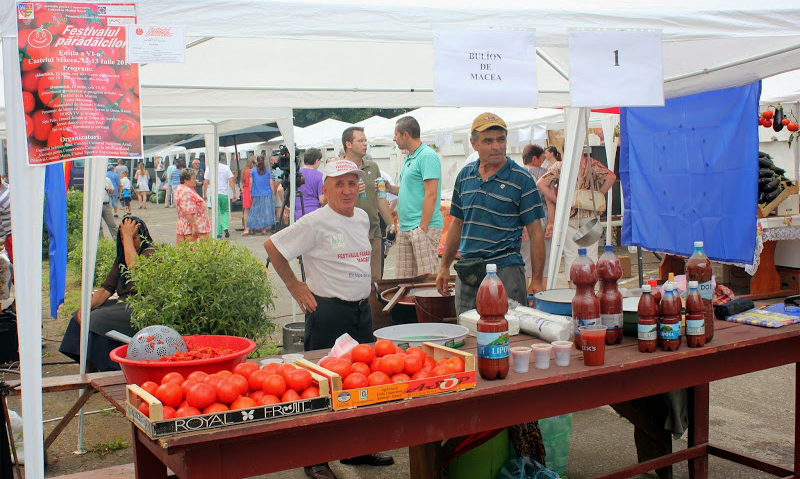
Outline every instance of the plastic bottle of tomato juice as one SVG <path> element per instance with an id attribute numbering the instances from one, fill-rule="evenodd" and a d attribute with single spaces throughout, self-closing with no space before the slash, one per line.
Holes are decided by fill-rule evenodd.
<path id="1" fill-rule="evenodd" d="M 480 316 L 477 326 L 477 337 L 478 369 L 481 376 L 486 380 L 504 379 L 508 373 L 509 365 L 509 338 L 508 323 L 504 316 L 508 310 L 508 301 L 506 292 L 502 282 L 496 273 L 497 269 L 496 264 L 486 264 L 486 275 L 479 287 L 476 297 L 476 309 Z"/>
<path id="2" fill-rule="evenodd" d="M 607 326 L 606 345 L 621 343 L 623 335 L 623 323 L 622 296 L 618 287 L 618 281 L 622 276 L 622 267 L 619 258 L 614 254 L 612 245 L 605 245 L 605 251 L 598 260 L 597 267 L 598 276 L 600 280 L 599 296 L 602 325 Z"/>
<path id="3" fill-rule="evenodd" d="M 594 287 L 598 277 L 595 265 L 588 256 L 585 248 L 579 248 L 579 256 L 570 268 L 570 281 L 576 286 L 576 291 L 572 301 L 572 313 L 574 325 L 574 341 L 576 349 L 581 349 L 581 341 L 578 328 L 581 326 L 601 324 L 600 315 L 600 302 L 594 291 Z"/>

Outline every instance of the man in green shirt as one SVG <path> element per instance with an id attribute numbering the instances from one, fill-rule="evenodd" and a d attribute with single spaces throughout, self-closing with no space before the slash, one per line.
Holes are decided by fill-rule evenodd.
<path id="1" fill-rule="evenodd" d="M 370 263 L 372 280 L 374 281 L 382 279 L 381 262 L 383 255 L 383 246 L 378 215 L 380 214 L 387 226 L 387 232 L 393 231 L 395 227 L 387 200 L 377 197 L 376 180 L 381 177 L 379 167 L 373 161 L 365 159 L 367 151 L 367 141 L 363 127 L 352 126 L 346 129 L 342 135 L 342 142 L 345 153 L 345 159 L 354 162 L 364 173 L 363 181 L 359 185 L 359 194 L 356 207 L 363 209 L 368 215 L 370 221 L 369 238 L 371 246 L 371 252 Z"/>
<path id="2" fill-rule="evenodd" d="M 422 274 L 436 274 L 438 270 L 438 246 L 442 235 L 443 219 L 440 209 L 441 185 L 441 161 L 434 150 L 420 141 L 420 126 L 416 119 L 406 115 L 398 120 L 395 127 L 394 140 L 400 149 L 408 151 L 399 175 L 399 186 L 387 186 L 387 191 L 398 195 L 397 212 L 400 227 L 397 236 L 398 257 L 397 270 L 397 277 L 412 277 Z"/>

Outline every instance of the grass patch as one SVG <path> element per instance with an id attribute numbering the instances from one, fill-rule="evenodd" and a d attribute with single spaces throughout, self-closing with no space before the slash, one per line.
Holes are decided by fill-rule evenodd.
<path id="1" fill-rule="evenodd" d="M 97 454 L 101 456 L 105 456 L 112 453 L 126 448 L 128 444 L 121 439 L 113 440 L 96 444 L 91 447 L 90 451 Z"/>

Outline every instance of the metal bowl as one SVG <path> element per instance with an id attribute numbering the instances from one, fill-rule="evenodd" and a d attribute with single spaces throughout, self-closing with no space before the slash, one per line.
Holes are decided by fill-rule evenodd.
<path id="1" fill-rule="evenodd" d="M 573 237 L 573 241 L 578 245 L 582 247 L 586 247 L 598 242 L 603 233 L 603 227 L 598 217 L 594 217 L 580 226 Z"/>

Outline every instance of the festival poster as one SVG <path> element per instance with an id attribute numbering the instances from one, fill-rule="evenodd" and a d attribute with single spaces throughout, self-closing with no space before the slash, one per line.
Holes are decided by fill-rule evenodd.
<path id="1" fill-rule="evenodd" d="M 136 21 L 134 4 L 69 3 L 65 2 L 17 2 L 18 45 L 28 148 L 28 165 L 40 165 L 88 157 L 141 158 L 143 150 L 141 133 L 138 66 L 125 62 L 126 34 L 125 25 Z"/>

